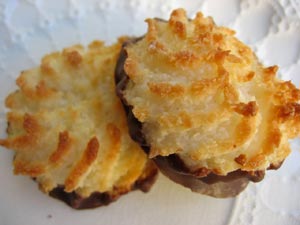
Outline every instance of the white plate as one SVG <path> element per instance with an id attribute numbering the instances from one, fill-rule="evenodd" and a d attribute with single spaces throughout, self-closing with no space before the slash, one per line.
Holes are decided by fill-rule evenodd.
<path id="1" fill-rule="evenodd" d="M 292 80 L 298 87 L 300 82 L 300 3 L 296 0 L 282 0 L 278 1 L 266 0 L 208 0 L 204 1 L 156 0 L 147 1 L 137 0 L 84 0 L 54 0 L 50 1 L 36 0 L 18 1 L 14 0 L 0 1 L 0 136 L 4 138 L 6 129 L 4 102 L 5 96 L 16 88 L 14 81 L 21 71 L 38 65 L 43 54 L 77 43 L 86 44 L 95 39 L 101 39 L 112 43 L 120 34 L 141 35 L 146 31 L 145 17 L 157 17 L 168 18 L 170 11 L 178 7 L 185 7 L 191 17 L 200 9 L 206 15 L 212 15 L 217 23 L 231 27 L 237 31 L 238 37 L 252 46 L 265 65 L 280 65 L 279 76 L 287 80 Z M 169 181 L 161 175 L 158 181 L 149 194 L 136 191 L 122 197 L 116 202 L 107 207 L 101 207 L 93 210 L 75 211 L 61 202 L 46 196 L 38 190 L 37 185 L 27 177 L 12 175 L 12 152 L 0 148 L 0 225 L 18 225 L 29 224 L 33 225 L 54 224 L 58 225 L 101 224 L 111 225 L 120 224 L 141 225 L 139 224 L 156 225 L 202 224 L 211 225 L 225 224 L 238 225 L 262 224 L 283 225 L 300 224 L 300 157 L 299 150 L 300 142 L 292 141 L 293 152 L 280 170 L 274 172 L 270 171 L 261 183 L 248 186 L 247 190 L 235 199 L 216 199 L 194 193 Z"/>

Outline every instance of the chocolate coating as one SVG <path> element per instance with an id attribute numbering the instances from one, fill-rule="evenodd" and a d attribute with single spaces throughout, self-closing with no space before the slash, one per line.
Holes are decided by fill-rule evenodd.
<path id="1" fill-rule="evenodd" d="M 117 95 L 120 99 L 125 110 L 127 118 L 128 123 L 129 133 L 132 139 L 140 145 L 147 154 L 149 153 L 150 149 L 150 147 L 146 141 L 144 134 L 142 132 L 142 123 L 137 120 L 134 116 L 132 112 L 132 106 L 129 105 L 123 95 L 123 91 L 126 87 L 127 84 L 129 80 L 129 78 L 124 69 L 124 64 L 127 57 L 127 54 L 124 48 L 126 45 L 135 43 L 142 39 L 144 37 L 139 37 L 141 38 L 137 38 L 131 39 L 125 42 L 122 46 L 118 60 L 116 65 L 115 72 L 116 93 Z"/>
<path id="2" fill-rule="evenodd" d="M 100 192 L 96 192 L 92 193 L 89 197 L 83 197 L 74 191 L 69 193 L 64 191 L 64 186 L 62 185 L 55 188 L 49 192 L 49 195 L 54 198 L 58 199 L 64 202 L 71 207 L 75 209 L 88 209 L 95 208 L 101 206 L 107 205 L 117 200 L 120 196 L 129 192 L 130 191 L 139 189 L 144 192 L 148 192 L 156 180 L 158 173 L 157 169 L 153 169 L 144 177 L 137 180 L 134 184 L 132 188 L 128 190 L 116 189 L 111 192 L 106 192 L 102 193 Z"/>
<path id="3" fill-rule="evenodd" d="M 244 190 L 250 181 L 255 182 L 261 181 L 264 177 L 265 171 L 250 171 L 252 172 L 237 170 L 229 173 L 225 176 L 215 174 L 210 170 L 208 174 L 199 176 L 190 171 L 184 164 L 184 162 L 175 154 L 166 157 L 158 156 L 153 159 L 153 160 L 163 174 L 175 182 L 191 189 L 192 191 L 219 198 L 234 197 Z M 132 106 L 129 105 L 124 97 L 123 93 L 130 78 L 126 73 L 124 69 L 124 65 L 127 55 L 125 48 L 128 45 L 138 42 L 141 38 L 136 38 L 125 42 L 122 47 L 116 67 L 115 72 L 116 92 L 122 103 L 127 115 L 128 127 L 131 138 L 139 144 L 148 155 L 151 146 L 148 144 L 142 131 L 142 123 L 135 118 L 132 112 Z M 281 165 L 281 163 L 277 165 L 272 165 L 267 169 L 278 169 Z"/>
<path id="4" fill-rule="evenodd" d="M 90 195 L 89 197 L 85 198 L 81 197 L 80 195 L 75 192 L 72 192 L 68 193 L 64 191 L 64 186 L 59 186 L 52 190 L 49 194 L 50 196 L 58 199 L 63 201 L 70 206 L 75 209 L 86 209 L 98 207 L 103 205 L 107 205 L 112 202 L 116 200 L 120 196 L 113 196 L 108 193 L 104 193 L 96 192 Z"/>
<path id="5" fill-rule="evenodd" d="M 264 172 L 253 175 L 251 175 L 245 171 L 237 170 L 230 173 L 225 176 L 222 176 L 211 173 L 203 177 L 198 177 L 187 171 L 178 166 L 179 157 L 172 155 L 167 157 L 163 157 L 159 156 L 154 158 L 156 164 L 164 175 L 168 177 L 175 182 L 184 186 L 191 189 L 192 191 L 207 195 L 214 197 L 220 198 L 233 197 L 237 195 L 246 188 L 250 180 L 255 182 L 262 180 L 264 176 Z"/>

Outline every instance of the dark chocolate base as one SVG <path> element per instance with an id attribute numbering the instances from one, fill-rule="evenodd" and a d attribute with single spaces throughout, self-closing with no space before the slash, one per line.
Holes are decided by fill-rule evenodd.
<path id="1" fill-rule="evenodd" d="M 95 192 L 88 197 L 86 198 L 82 197 L 78 194 L 76 192 L 72 192 L 68 193 L 64 191 L 64 186 L 59 186 L 54 189 L 50 192 L 49 193 L 50 196 L 63 201 L 71 207 L 75 209 L 86 209 L 95 208 L 100 206 L 107 205 L 116 200 L 120 196 L 113 196 L 108 193 L 105 193 Z"/>
<path id="2" fill-rule="evenodd" d="M 158 172 L 156 168 L 151 169 L 145 177 L 138 179 L 134 184 L 131 189 L 127 190 L 119 189 L 115 189 L 111 192 L 106 192 L 102 193 L 100 192 L 96 192 L 92 193 L 89 197 L 83 197 L 74 191 L 69 193 L 64 191 L 64 186 L 58 186 L 48 193 L 52 197 L 60 200 L 64 202 L 71 207 L 75 209 L 89 209 L 107 205 L 117 200 L 122 195 L 134 190 L 140 190 L 144 192 L 148 192 L 156 180 L 157 178 Z"/>
<path id="3" fill-rule="evenodd" d="M 247 172 L 239 170 L 230 173 L 225 176 L 222 176 L 211 173 L 203 177 L 198 177 L 185 169 L 179 165 L 180 162 L 184 163 L 175 155 L 172 155 L 167 157 L 163 157 L 159 156 L 154 158 L 155 163 L 163 174 L 175 182 L 189 188 L 194 192 L 196 192 L 214 197 L 221 198 L 233 197 L 237 195 L 245 189 L 250 181 L 258 181 L 262 180 L 264 176 L 264 172 L 258 173 L 254 175 L 251 175 Z"/>
<path id="4" fill-rule="evenodd" d="M 188 170 L 180 158 L 175 155 L 171 155 L 166 157 L 159 156 L 154 158 L 153 160 L 156 164 L 162 173 L 175 182 L 191 189 L 192 191 L 197 192 L 211 196 L 220 198 L 233 197 L 237 195 L 244 190 L 249 182 L 260 182 L 264 177 L 265 171 L 253 171 L 249 172 L 245 171 L 237 170 L 230 173 L 225 176 L 222 176 L 215 174 L 211 171 L 205 175 L 198 175 Z M 142 147 L 147 154 L 149 153 L 151 146 L 148 144 L 142 131 L 142 123 L 135 118 L 132 112 L 132 106 L 129 105 L 124 97 L 123 93 L 130 79 L 124 69 L 124 65 L 127 55 L 125 48 L 128 45 L 138 42 L 141 38 L 132 39 L 124 43 L 120 52 L 115 71 L 116 92 L 121 101 L 126 112 L 130 137 Z M 271 165 L 269 169 L 278 169 L 281 164 L 277 166 Z"/>
<path id="5" fill-rule="evenodd" d="M 124 64 L 127 57 L 127 54 L 124 48 L 126 45 L 135 43 L 142 39 L 142 37 L 138 38 L 131 39 L 123 43 L 120 53 L 119 58 L 116 65 L 115 72 L 116 93 L 118 97 L 119 97 L 121 101 L 127 116 L 128 127 L 129 129 L 129 134 L 133 140 L 139 144 L 147 154 L 148 154 L 150 150 L 150 146 L 147 143 L 143 133 L 142 132 L 142 123 L 137 120 L 134 116 L 132 112 L 132 106 L 129 105 L 123 95 L 123 91 L 125 90 L 126 86 L 129 81 L 129 78 L 124 69 Z"/>

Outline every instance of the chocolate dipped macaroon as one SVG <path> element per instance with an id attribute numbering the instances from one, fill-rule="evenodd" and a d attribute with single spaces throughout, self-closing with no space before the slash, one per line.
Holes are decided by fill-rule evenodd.
<path id="1" fill-rule="evenodd" d="M 300 122 L 300 91 L 289 81 L 282 81 L 276 77 L 277 66 L 265 67 L 260 63 L 253 51 L 234 36 L 235 32 L 228 28 L 217 26 L 211 18 L 198 13 L 194 19 L 188 19 L 183 9 L 178 9 L 173 11 L 168 21 L 157 19 L 147 19 L 148 31 L 143 37 L 129 40 L 123 44 L 115 72 L 116 89 L 126 111 L 130 135 L 154 161 L 161 171 L 172 180 L 197 192 L 220 198 L 237 196 L 250 182 L 257 182 L 262 180 L 267 169 L 278 169 L 290 152 L 289 140 L 299 136 Z"/>
<path id="2" fill-rule="evenodd" d="M 78 45 L 67 48 L 60 52 L 53 53 L 44 57 L 39 67 L 22 72 L 16 81 L 19 89 L 8 96 L 6 100 L 6 105 L 10 111 L 7 115 L 8 125 L 7 129 L 8 137 L 0 141 L 0 145 L 13 150 L 15 154 L 13 162 L 14 168 L 14 173 L 32 177 L 39 185 L 40 189 L 45 193 L 61 200 L 76 209 L 87 209 L 109 204 L 130 191 L 137 189 L 147 192 L 155 181 L 157 173 L 157 169 L 154 163 L 149 160 L 143 150 L 129 136 L 125 112 L 120 101 L 115 94 L 114 71 L 122 40 L 112 46 L 105 46 L 103 42 L 97 41 L 90 44 L 88 48 Z"/>

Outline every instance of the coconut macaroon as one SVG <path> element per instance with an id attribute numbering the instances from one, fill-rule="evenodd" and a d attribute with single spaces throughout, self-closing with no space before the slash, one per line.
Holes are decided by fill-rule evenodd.
<path id="1" fill-rule="evenodd" d="M 262 179 L 265 170 L 278 168 L 290 152 L 288 140 L 299 135 L 300 123 L 300 91 L 289 81 L 281 81 L 276 76 L 277 66 L 265 67 L 260 63 L 251 49 L 236 38 L 233 30 L 216 25 L 210 16 L 206 18 L 199 12 L 193 20 L 188 19 L 183 9 L 178 9 L 173 11 L 168 21 L 157 19 L 147 19 L 148 30 L 145 36 L 125 43 L 119 58 L 116 73 L 117 91 L 127 111 L 131 136 L 149 153 L 163 172 L 173 180 L 196 191 L 217 197 L 227 197 L 236 195 L 245 188 L 249 180 L 258 181 Z"/>
<path id="2" fill-rule="evenodd" d="M 30 176 L 38 182 L 42 191 L 62 200 L 74 208 L 91 208 L 107 204 L 131 190 L 138 189 L 147 192 L 155 180 L 157 172 L 154 164 L 147 160 L 146 155 L 134 141 L 129 137 L 125 114 L 122 106 L 115 94 L 114 71 L 117 57 L 121 47 L 120 41 L 112 46 L 105 46 L 102 42 L 96 41 L 90 44 L 88 48 L 77 45 L 46 56 L 42 60 L 40 67 L 22 72 L 17 80 L 18 90 L 8 96 L 6 100 L 6 105 L 10 110 L 7 115 L 8 125 L 7 131 L 8 135 L 7 139 L 0 140 L 1 145 L 15 151 L 14 162 L 14 173 Z"/>

